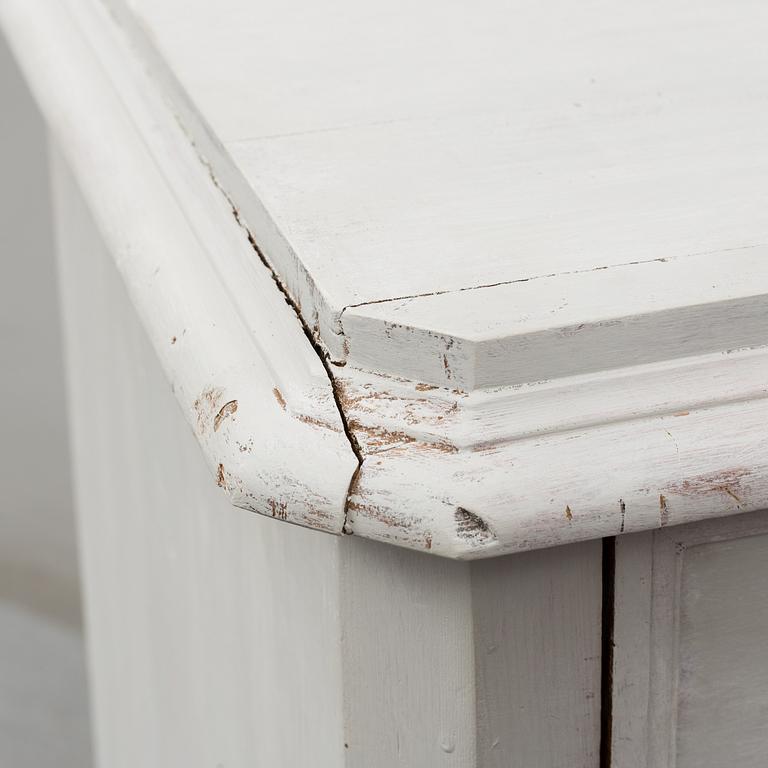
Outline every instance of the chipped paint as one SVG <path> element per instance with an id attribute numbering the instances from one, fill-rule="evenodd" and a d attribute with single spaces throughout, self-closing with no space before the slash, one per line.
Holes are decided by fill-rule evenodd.
<path id="1" fill-rule="evenodd" d="M 280 406 L 282 410 L 286 411 L 286 402 L 280 390 L 275 386 L 272 391 L 275 398 Z"/>
<path id="2" fill-rule="evenodd" d="M 305 414 L 296 414 L 295 418 L 299 421 L 322 429 L 326 429 L 334 432 L 341 433 L 344 431 L 341 425 L 331 424 L 330 422 Z"/>
<path id="3" fill-rule="evenodd" d="M 223 395 L 223 389 L 216 387 L 207 387 L 194 402 L 193 406 L 196 416 L 197 433 L 202 436 L 206 433 Z"/>
<path id="4" fill-rule="evenodd" d="M 474 544 L 480 544 L 487 540 L 495 537 L 488 524 L 480 515 L 463 507 L 457 507 L 454 513 L 454 517 L 456 524 L 456 534 L 462 539 L 470 542 Z"/>
<path id="5" fill-rule="evenodd" d="M 669 522 L 669 510 L 668 506 L 667 499 L 664 494 L 659 494 L 659 527 L 665 527 Z"/>
<path id="6" fill-rule="evenodd" d="M 267 500 L 267 504 L 270 510 L 272 517 L 282 520 L 287 520 L 287 502 L 270 498 Z"/>
<path id="7" fill-rule="evenodd" d="M 704 496 L 714 494 L 723 494 L 736 502 L 739 509 L 744 503 L 744 493 L 742 489 L 743 481 L 752 474 L 752 470 L 742 467 L 735 467 L 712 473 L 701 474 L 687 479 L 679 483 L 669 486 L 668 491 L 672 494 L 695 496 Z"/>
<path id="8" fill-rule="evenodd" d="M 222 406 L 214 418 L 214 432 L 218 431 L 223 421 L 229 417 L 233 416 L 238 410 L 238 400 L 231 400 Z"/>

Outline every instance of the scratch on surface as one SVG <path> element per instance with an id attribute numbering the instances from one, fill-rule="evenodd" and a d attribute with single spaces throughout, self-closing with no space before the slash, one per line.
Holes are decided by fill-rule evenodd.
<path id="1" fill-rule="evenodd" d="M 275 386 L 272 391 L 275 398 L 280 406 L 282 410 L 286 411 L 286 402 L 280 390 Z"/>
<path id="2" fill-rule="evenodd" d="M 305 414 L 296 414 L 295 417 L 298 421 L 317 427 L 339 433 L 343 431 L 341 428 L 336 425 L 315 417 Z"/>
<path id="3" fill-rule="evenodd" d="M 739 507 L 744 503 L 741 488 L 742 480 L 751 474 L 751 470 L 741 467 L 735 467 L 712 473 L 695 476 L 669 487 L 669 492 L 690 496 L 705 496 L 715 493 L 724 493 L 735 501 Z"/>
<path id="4" fill-rule="evenodd" d="M 676 439 L 669 430 L 664 430 L 667 435 L 673 442 L 675 446 L 676 453 L 679 457 L 680 450 L 679 452 L 679 445 Z"/>
<path id="5" fill-rule="evenodd" d="M 726 486 L 723 486 L 722 489 L 724 492 L 735 500 L 740 504 L 742 501 L 740 497 L 734 493 L 731 489 Z"/>

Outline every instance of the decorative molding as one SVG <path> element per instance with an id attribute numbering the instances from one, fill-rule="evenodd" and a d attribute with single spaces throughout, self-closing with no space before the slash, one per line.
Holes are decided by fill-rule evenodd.
<path id="1" fill-rule="evenodd" d="M 99 1 L 29 3 L 1 0 L 0 11 L 4 27 L 52 129 L 92 209 L 183 410 L 202 447 L 213 475 L 237 506 L 324 531 L 350 533 L 454 558 L 479 558 L 760 509 L 768 504 L 768 355 L 763 259 L 763 249 L 743 249 L 732 257 L 745 267 L 729 283 L 713 283 L 723 266 L 704 255 L 569 275 L 486 289 L 499 306 L 524 297 L 532 312 L 498 355 L 479 337 L 466 343 L 435 333 L 418 320 L 422 308 L 444 304 L 441 295 L 383 308 L 410 320 L 359 347 L 375 305 L 348 309 L 337 328 L 325 328 L 315 315 L 298 317 L 304 304 L 285 274 L 274 268 L 278 231 L 254 195 L 220 173 L 224 149 L 211 160 L 215 137 L 203 141 L 164 79 L 136 51 L 120 22 Z M 564 293 L 574 302 L 555 317 L 532 317 L 540 298 Z M 629 307 L 610 290 L 626 280 L 629 269 L 639 282 Z M 577 322 L 598 284 L 605 288 L 593 323 Z M 484 291 L 474 289 L 461 293 L 465 327 Z M 489 378 L 477 366 L 481 352 L 502 372 Z M 651 296 L 659 269 L 677 277 Z M 539 364 L 517 366 L 533 343 Z M 562 343 L 575 335 L 586 341 L 580 347 Z M 262 211 L 252 230 L 254 208 Z M 381 364 L 369 352 L 381 349 Z"/>
<path id="2" fill-rule="evenodd" d="M 104 8 L 95 3 L 3 1 L 0 5 L 2 24 L 54 136 L 78 182 L 109 247 L 181 407 L 200 444 L 213 475 L 235 504 L 279 519 L 335 533 L 342 531 L 348 486 L 358 463 L 350 446 L 327 373 L 294 312 L 276 286 L 273 276 L 259 259 L 226 198 L 216 186 L 150 79 L 131 55 Z"/>

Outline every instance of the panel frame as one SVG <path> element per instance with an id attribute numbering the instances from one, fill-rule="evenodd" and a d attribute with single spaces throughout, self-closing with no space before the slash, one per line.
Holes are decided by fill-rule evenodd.
<path id="1" fill-rule="evenodd" d="M 612 723 L 611 746 L 613 764 L 622 768 L 675 768 L 680 618 L 680 592 L 683 561 L 687 548 L 707 543 L 721 542 L 768 533 L 768 509 L 721 519 L 715 519 L 617 537 L 616 554 L 612 686 Z"/>

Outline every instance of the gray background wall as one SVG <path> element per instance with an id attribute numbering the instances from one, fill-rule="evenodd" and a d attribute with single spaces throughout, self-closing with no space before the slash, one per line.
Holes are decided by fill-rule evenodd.
<path id="1" fill-rule="evenodd" d="M 86 683 L 80 612 L 75 534 L 67 442 L 64 381 L 47 173 L 46 138 L 43 123 L 4 40 L 0 37 L 0 309 L 0 766 L 15 768 L 86 768 L 90 763 Z"/>

